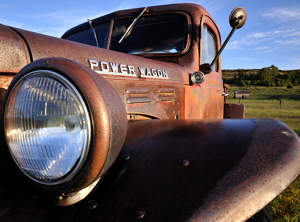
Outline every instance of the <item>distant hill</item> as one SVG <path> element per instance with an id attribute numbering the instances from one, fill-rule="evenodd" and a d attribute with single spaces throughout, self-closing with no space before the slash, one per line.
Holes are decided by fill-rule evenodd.
<path id="1" fill-rule="evenodd" d="M 236 75 L 238 76 L 239 72 L 241 71 L 246 74 L 252 74 L 252 73 L 256 75 L 261 69 L 223 69 L 222 72 L 223 78 L 233 78 L 235 74 Z M 297 69 L 293 70 L 278 70 L 280 74 L 283 74 L 281 75 L 294 71 L 298 71 L 296 72 L 300 71 L 300 69 Z"/>
<path id="2" fill-rule="evenodd" d="M 243 85 L 254 85 L 273 86 L 300 85 L 300 69 L 294 70 L 279 70 L 276 66 L 272 65 L 272 66 L 260 69 L 226 69 L 222 70 L 223 79 L 226 84 Z"/>

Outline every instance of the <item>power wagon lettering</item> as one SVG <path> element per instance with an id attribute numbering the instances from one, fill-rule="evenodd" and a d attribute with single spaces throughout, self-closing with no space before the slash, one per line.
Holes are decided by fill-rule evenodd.
<path id="1" fill-rule="evenodd" d="M 134 66 L 124 64 L 110 63 L 103 61 L 97 62 L 99 61 L 93 60 L 89 60 L 90 68 L 99 74 L 106 74 L 110 75 L 127 76 L 133 77 L 150 78 L 169 79 L 168 74 L 166 70 L 155 69 L 151 69 L 142 67 L 138 67 L 139 74 L 138 76 L 135 70 L 136 70 Z"/>

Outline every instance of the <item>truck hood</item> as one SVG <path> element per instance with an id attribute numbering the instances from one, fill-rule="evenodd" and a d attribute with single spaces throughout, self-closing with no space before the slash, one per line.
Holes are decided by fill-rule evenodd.
<path id="1" fill-rule="evenodd" d="M 17 73 L 17 72 L 31 61 L 29 52 L 25 41 L 14 31 L 10 28 L 1 24 L 0 25 L 0 73 Z"/>
<path id="2" fill-rule="evenodd" d="M 90 68 L 103 77 L 114 87 L 123 101 L 126 107 L 127 113 L 139 114 L 148 118 L 174 118 L 179 113 L 181 117 L 185 115 L 184 110 L 184 79 L 189 77 L 190 69 L 174 63 L 158 61 L 95 47 L 79 43 L 27 31 L 21 29 L 11 28 L 1 25 L 0 30 L 0 50 L 1 48 L 0 72 L 5 74 L 9 73 L 14 74 L 18 72 L 25 66 L 31 62 L 44 58 L 51 58 L 56 57 L 65 58 L 82 64 Z"/>
<path id="3" fill-rule="evenodd" d="M 138 80 L 142 79 L 148 81 L 154 81 L 158 79 L 162 81 L 176 83 L 178 84 L 183 83 L 183 75 L 179 69 L 178 65 L 164 62 L 156 61 L 135 56 L 95 47 L 62 39 L 56 38 L 19 29 L 14 29 L 22 35 L 28 45 L 31 56 L 33 61 L 38 59 L 50 57 L 60 57 L 69 59 L 80 63 L 94 70 L 108 79 L 124 79 L 132 78 Z"/>

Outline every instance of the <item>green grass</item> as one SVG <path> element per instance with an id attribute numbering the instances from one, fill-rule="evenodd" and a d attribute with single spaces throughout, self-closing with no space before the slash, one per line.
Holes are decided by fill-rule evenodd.
<path id="1" fill-rule="evenodd" d="M 245 88 L 239 87 L 233 87 L 229 89 L 230 97 L 229 95 L 228 103 L 243 103 L 246 108 L 246 118 L 275 118 L 285 123 L 290 127 L 300 136 L 300 86 L 297 86 L 292 89 L 290 89 L 279 87 L 257 87 L 249 86 Z M 232 99 L 235 90 L 246 90 L 250 92 L 250 99 Z M 279 95 L 281 100 L 281 104 L 280 105 Z"/>
<path id="2" fill-rule="evenodd" d="M 279 87 L 259 87 L 250 86 L 246 87 L 233 87 L 228 90 L 230 95 L 227 101 L 229 103 L 241 103 L 245 105 L 246 109 L 246 118 L 275 118 L 285 123 L 291 128 L 300 136 L 300 86 L 296 86 L 292 89 L 290 89 Z M 268 205 L 271 211 L 276 222 L 293 222 L 300 221 L 300 176 L 293 183 L 272 202 Z M 234 91 L 236 90 L 240 91 L 242 90 L 246 90 L 250 92 L 250 99 L 233 99 Z M 279 103 L 281 98 L 281 104 Z"/>

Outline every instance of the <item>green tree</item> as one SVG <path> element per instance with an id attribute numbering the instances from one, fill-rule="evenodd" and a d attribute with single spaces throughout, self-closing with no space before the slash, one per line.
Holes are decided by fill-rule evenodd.
<path id="1" fill-rule="evenodd" d="M 278 74 L 279 76 L 279 71 L 277 67 L 273 65 L 270 66 L 272 67 L 267 67 L 262 69 L 258 72 L 257 77 L 259 80 L 261 85 L 268 86 L 274 86 L 276 85 L 276 81 Z"/>

